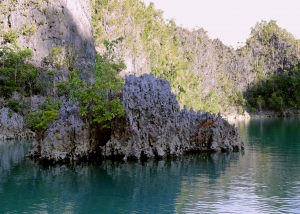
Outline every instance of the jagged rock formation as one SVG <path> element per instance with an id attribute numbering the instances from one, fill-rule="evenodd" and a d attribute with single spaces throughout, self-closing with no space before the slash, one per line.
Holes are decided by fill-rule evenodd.
<path id="1" fill-rule="evenodd" d="M 185 152 L 198 151 L 209 151 L 232 150 L 238 148 L 238 136 L 237 129 L 219 116 L 212 115 L 201 111 L 195 112 L 192 109 L 188 111 L 187 109 L 180 110 L 179 105 L 174 94 L 170 90 L 170 86 L 169 82 L 163 79 L 153 77 L 152 75 L 145 74 L 140 77 L 136 77 L 132 75 L 126 77 L 126 82 L 123 91 L 123 99 L 122 103 L 126 110 L 126 117 L 113 122 L 111 139 L 102 148 L 102 156 L 107 157 L 118 156 L 124 158 L 135 158 L 139 159 L 143 157 L 151 158 L 156 157 L 163 157 L 169 155 L 181 155 Z"/>
<path id="2" fill-rule="evenodd" d="M 29 156 L 35 158 L 39 158 L 43 160 L 50 160 L 55 162 L 72 161 L 77 161 L 85 158 L 87 159 L 93 156 L 93 152 L 95 152 L 100 149 L 97 148 L 98 142 L 95 141 L 96 137 L 95 130 L 87 123 L 89 122 L 83 120 L 80 115 L 79 108 L 72 101 L 68 101 L 61 107 L 59 115 L 59 119 L 52 123 L 45 132 L 38 133 L 33 149 L 29 151 Z"/>
<path id="3" fill-rule="evenodd" d="M 24 120 L 24 116 L 28 111 L 25 109 L 21 109 L 18 113 L 13 111 L 9 108 L 3 106 L 6 106 L 6 102 L 4 99 L 0 99 L 0 140 L 25 139 L 32 139 L 36 136 L 34 132 L 27 128 Z M 36 95 L 29 98 L 24 98 L 20 93 L 14 92 L 10 98 L 17 101 L 23 106 L 30 106 L 31 111 L 37 111 L 39 106 L 44 105 L 46 98 L 42 96 Z"/>
<path id="4" fill-rule="evenodd" d="M 223 150 L 230 151 L 238 148 L 239 146 L 237 129 L 219 116 L 199 111 L 197 113 L 192 110 L 180 110 L 179 105 L 174 94 L 170 90 L 170 86 L 169 82 L 163 79 L 153 77 L 152 75 L 145 74 L 140 77 L 136 77 L 133 75 L 126 77 L 126 83 L 123 89 L 122 97 L 122 103 L 126 111 L 125 117 L 112 121 L 111 139 L 106 143 L 101 142 L 99 138 L 99 133 L 85 121 L 80 117 L 78 107 L 70 102 L 65 104 L 60 110 L 59 120 L 52 123 L 48 129 L 40 136 L 35 144 L 34 149 L 30 151 L 29 156 L 54 161 L 76 161 L 84 158 L 89 159 L 97 157 L 112 158 L 134 158 L 139 159 L 145 157 L 149 158 L 160 157 L 164 157 L 168 155 L 181 155 L 186 152 L 199 151 L 219 151 Z"/>
<path id="5" fill-rule="evenodd" d="M 3 99 L 0 99 L 0 141 L 2 140 L 21 139 L 32 139 L 35 137 L 35 133 L 31 131 L 31 130 L 27 128 L 24 120 L 24 116 L 27 112 L 26 108 L 21 110 L 17 113 L 10 109 L 11 108 L 5 107 L 7 102 Z M 33 96 L 30 98 L 23 98 L 19 93 L 15 92 L 11 95 L 11 99 L 18 101 L 20 104 L 24 105 L 24 104 L 31 107 L 31 110 L 36 111 L 38 107 L 39 106 L 45 103 L 46 98 L 42 96 Z"/>
<path id="6" fill-rule="evenodd" d="M 19 139 L 26 139 L 33 138 L 35 137 L 35 133 L 28 129 L 25 125 L 23 117 L 20 114 L 11 112 L 9 108 L 4 108 L 0 109 L 0 140 Z"/>

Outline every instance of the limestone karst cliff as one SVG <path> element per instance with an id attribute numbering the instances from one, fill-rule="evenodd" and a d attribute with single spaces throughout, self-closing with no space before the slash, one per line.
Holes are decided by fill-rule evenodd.
<path id="1" fill-rule="evenodd" d="M 33 119 L 42 119 L 35 127 L 41 131 L 37 132 L 37 144 L 31 155 L 54 160 L 74 160 L 90 157 L 96 152 L 104 157 L 114 156 L 139 158 L 181 154 L 188 151 L 219 150 L 231 149 L 237 146 L 237 135 L 236 130 L 219 117 L 209 114 L 219 112 L 223 115 L 233 113 L 243 114 L 247 107 L 248 91 L 252 86 L 261 84 L 274 73 L 288 76 L 289 72 L 300 59 L 299 41 L 277 25 L 274 21 L 258 23 L 252 30 L 251 35 L 245 44 L 236 50 L 226 46 L 219 40 L 211 40 L 205 30 L 200 28 L 190 31 L 179 26 L 172 20 L 164 20 L 162 15 L 163 11 L 156 9 L 154 3 L 147 6 L 140 0 L 79 1 L 59 0 L 16 0 L 12 1 L 2 0 L 0 7 L 1 42 L 0 57 L 2 64 L 0 79 L 1 93 L 8 86 L 6 71 L 13 70 L 14 74 L 10 73 L 11 83 L 10 93 L 0 94 L 1 123 L 0 132 L 7 133 L 1 137 L 6 138 L 33 136 L 24 123 L 24 117 L 40 111 Z M 122 41 L 110 49 L 116 56 L 110 62 L 110 68 L 123 68 L 119 74 L 123 77 L 133 74 L 142 78 L 127 77 L 122 96 L 122 103 L 125 108 L 126 116 L 113 122 L 109 133 L 110 141 L 103 143 L 96 128 L 86 119 L 86 114 L 82 114 L 76 100 L 71 100 L 70 85 L 79 82 L 85 87 L 93 84 L 95 72 L 96 52 L 100 53 L 100 60 L 108 56 L 105 50 L 110 41 Z M 29 71 L 35 71 L 35 90 L 32 90 L 32 81 L 27 77 L 27 82 L 17 90 L 11 89 L 18 83 L 17 72 L 18 63 Z M 24 59 L 24 63 L 8 59 L 7 53 L 30 49 L 33 55 Z M 204 111 L 199 113 L 181 109 L 185 106 Z M 75 75 L 80 74 L 77 79 L 70 83 L 69 74 Z M 151 90 L 152 84 L 158 92 L 145 92 L 144 88 Z M 54 103 L 61 103 L 60 107 L 50 107 Z M 144 73 L 153 74 L 157 79 L 151 78 Z M 5 62 L 10 67 L 4 72 Z M 153 101 L 144 101 L 153 96 Z M 254 99 L 253 103 L 257 104 L 258 99 Z M 122 66 L 116 62 L 121 60 Z M 104 77 L 108 72 L 102 72 Z M 87 81 L 80 82 L 80 78 Z"/>
<path id="2" fill-rule="evenodd" d="M 15 39 L 21 48 L 29 48 L 33 50 L 32 62 L 43 70 L 50 70 L 59 71 L 54 76 L 54 83 L 66 80 L 69 73 L 76 68 L 91 69 L 95 59 L 95 49 L 101 54 L 104 50 L 103 40 L 113 40 L 120 37 L 124 38 L 124 42 L 115 48 L 116 55 L 125 62 L 126 67 L 120 75 L 151 73 L 157 77 L 168 79 L 171 83 L 172 90 L 175 94 L 181 106 L 186 105 L 195 109 L 200 109 L 212 112 L 230 113 L 230 109 L 245 106 L 245 92 L 253 85 L 273 73 L 282 73 L 292 68 L 295 62 L 300 60 L 299 42 L 283 29 L 276 25 L 275 21 L 257 23 L 246 43 L 236 50 L 226 46 L 219 40 L 211 40 L 205 30 L 200 28 L 190 31 L 179 26 L 172 20 L 163 20 L 163 11 L 156 8 L 154 4 L 146 5 L 141 0 L 77 1 L 58 0 L 54 1 L 33 1 L 19 0 L 17 1 L 2 1 L 0 9 L 1 31 L 1 39 L 2 45 L 10 43 Z"/>
<path id="3" fill-rule="evenodd" d="M 79 0 L 71 1 L 67 0 L 35 1 L 20 0 L 16 1 L 4 0 L 0 2 L 0 46 L 2 70 L 8 59 L 8 50 L 11 52 L 28 49 L 32 51 L 32 56 L 29 63 L 36 67 L 38 72 L 38 83 L 40 88 L 38 93 L 34 93 L 30 96 L 22 94 L 22 90 L 7 98 L 0 94 L 0 103 L 1 115 L 0 132 L 4 138 L 21 138 L 32 134 L 25 126 L 23 115 L 28 114 L 27 107 L 35 112 L 41 104 L 45 103 L 46 97 L 57 97 L 55 84 L 67 79 L 70 72 L 76 69 L 82 69 L 86 71 L 92 70 L 95 62 L 96 55 L 93 36 L 93 29 L 91 21 L 91 9 L 89 0 Z M 10 109 L 9 99 L 19 103 L 22 108 L 19 113 Z M 5 87 L 5 70 L 3 70 L 0 77 L 4 75 L 4 79 L 0 79 L 1 87 Z M 13 65 L 15 59 L 11 59 Z M 19 131 L 24 132 L 22 135 Z"/>
<path id="4" fill-rule="evenodd" d="M 144 74 L 138 78 L 132 75 L 126 77 L 126 81 L 122 91 L 122 104 L 125 108 L 125 118 L 117 119 L 113 121 L 111 138 L 105 145 L 101 147 L 103 157 L 117 156 L 125 158 L 144 158 L 163 157 L 169 155 L 181 155 L 187 152 L 202 151 L 231 151 L 239 148 L 239 138 L 236 127 L 231 125 L 219 115 L 213 115 L 206 112 L 190 110 L 186 109 L 180 110 L 179 104 L 171 90 L 169 82 L 163 79 L 153 77 L 152 75 Z"/>
<path id="5" fill-rule="evenodd" d="M 0 41 L 2 46 L 7 44 L 16 42 L 20 48 L 28 48 L 33 50 L 32 63 L 36 66 L 45 69 L 54 69 L 55 60 L 47 59 L 51 54 L 52 48 L 60 48 L 61 50 L 57 57 L 57 61 L 65 61 L 62 67 L 67 71 L 71 62 L 66 62 L 75 57 L 74 66 L 87 69 L 92 67 L 95 60 L 95 52 L 93 34 L 93 29 L 91 21 L 91 10 L 89 0 L 77 0 L 71 1 L 67 0 L 35 1 L 19 0 L 15 1 L 3 0 L 0 7 L 1 33 Z"/>
<path id="6" fill-rule="evenodd" d="M 231 125 L 219 115 L 217 116 L 205 112 L 189 110 L 185 109 L 181 110 L 175 96 L 170 90 L 170 83 L 164 79 L 156 78 L 149 74 L 145 74 L 139 77 L 132 75 L 126 77 L 126 82 L 122 92 L 122 104 L 125 108 L 126 113 L 124 117 L 114 119 L 111 128 L 111 136 L 108 142 L 103 141 L 100 137 L 95 126 L 89 125 L 87 121 L 83 120 L 79 113 L 79 108 L 70 103 L 63 106 L 60 110 L 59 119 L 52 123 L 47 130 L 38 137 L 33 149 L 30 151 L 29 156 L 40 160 L 44 160 L 56 162 L 70 162 L 85 159 L 117 158 L 122 159 L 160 158 L 168 156 L 177 156 L 182 155 L 188 152 L 213 151 L 230 151 L 240 149 L 239 136 L 236 127 Z"/>
<path id="7" fill-rule="evenodd" d="M 208 33 L 205 29 L 199 28 L 190 31 L 179 26 L 172 20 L 166 20 L 162 17 L 163 12 L 153 4 L 145 5 L 141 0 L 123 0 L 119 1 L 112 0 L 108 1 L 92 1 L 92 15 L 96 48 L 101 52 L 104 48 L 102 43 L 104 39 L 112 39 L 124 36 L 124 42 L 117 48 L 116 53 L 126 62 L 127 70 L 123 71 L 123 75 L 134 74 L 153 73 L 156 77 L 167 78 L 171 83 L 172 90 L 176 95 L 182 108 L 184 105 L 212 112 L 220 111 L 224 114 L 230 114 L 232 110 L 245 106 L 247 97 L 245 92 L 254 85 L 273 74 L 281 74 L 291 69 L 295 63 L 300 60 L 300 50 L 299 41 L 286 31 L 278 26 L 275 21 L 257 23 L 253 28 L 249 29 L 250 37 L 236 50 L 223 44 L 219 39 L 213 40 L 209 38 Z"/>

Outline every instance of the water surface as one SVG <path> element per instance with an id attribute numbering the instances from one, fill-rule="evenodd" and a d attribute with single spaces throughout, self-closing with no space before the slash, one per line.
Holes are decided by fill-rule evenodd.
<path id="1" fill-rule="evenodd" d="M 10 141 L 0 142 L 0 213 L 300 213 L 300 119 L 296 118 L 254 119 L 250 121 L 237 123 L 241 137 L 245 144 L 245 150 L 233 153 L 188 155 L 171 160 L 120 163 L 110 161 L 99 163 L 68 166 L 41 166 L 24 157 L 31 143 L 20 141 L 16 142 Z"/>

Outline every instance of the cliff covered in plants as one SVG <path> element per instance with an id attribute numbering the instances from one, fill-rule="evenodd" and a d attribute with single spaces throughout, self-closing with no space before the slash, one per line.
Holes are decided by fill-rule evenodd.
<path id="1" fill-rule="evenodd" d="M 30 1 L 26 0 L 16 0 L 12 1 L 4 0 L 0 2 L 0 58 L 1 62 L 0 73 L 0 106 L 1 112 L 0 137 L 5 139 L 31 137 L 35 135 L 27 128 L 31 128 L 34 132 L 38 128 L 47 128 L 48 123 L 52 122 L 58 115 L 59 104 L 63 99 L 57 84 L 68 79 L 69 73 L 77 69 L 81 69 L 86 72 L 93 69 L 96 57 L 91 20 L 90 5 L 89 1 L 43 0 Z M 31 117 L 34 113 L 36 117 Z M 33 129 L 32 125 L 37 126 Z"/>
<path id="2" fill-rule="evenodd" d="M 246 43 L 236 50 L 223 44 L 219 39 L 211 40 L 204 29 L 197 29 L 190 31 L 179 26 L 172 20 L 163 20 L 163 11 L 156 9 L 154 3 L 147 6 L 140 0 L 107 0 L 105 1 L 92 1 L 92 16 L 95 42 L 98 53 L 103 51 L 103 40 L 113 38 L 124 37 L 124 42 L 118 47 L 116 52 L 119 57 L 123 59 L 128 68 L 122 72 L 123 75 L 134 74 L 140 75 L 144 73 L 151 73 L 157 77 L 167 78 L 171 83 L 172 90 L 176 95 L 181 106 L 186 105 L 195 109 L 201 109 L 212 112 L 220 111 L 224 114 L 242 113 L 247 105 L 249 110 L 259 109 L 259 105 L 248 104 L 246 100 L 251 99 L 251 95 L 246 92 L 272 75 L 281 75 L 288 72 L 300 58 L 299 42 L 289 33 L 277 25 L 275 21 L 257 23 L 251 30 L 251 34 Z"/>
<path id="3" fill-rule="evenodd" d="M 111 121 L 124 115 L 125 110 L 120 106 L 120 93 L 126 75 L 134 74 L 138 76 L 147 73 L 168 80 L 181 108 L 188 107 L 213 113 L 221 112 L 222 115 L 237 114 L 244 114 L 244 110 L 256 111 L 272 109 L 279 111 L 300 106 L 298 93 L 299 53 L 299 41 L 286 31 L 278 26 L 275 21 L 257 23 L 246 43 L 236 50 L 223 44 L 219 39 L 211 40 L 204 29 L 197 29 L 190 31 L 179 26 L 172 20 L 163 20 L 163 11 L 156 9 L 154 4 L 146 5 L 141 0 L 93 0 L 89 1 L 45 0 L 23 0 L 7 1 L 3 0 L 0 5 L 1 15 L 0 84 L 1 133 L 9 133 L 1 138 L 10 138 L 20 132 L 27 132 L 23 136 L 33 136 L 32 131 L 39 133 L 37 137 L 43 140 L 44 133 L 55 120 L 72 117 L 71 111 L 82 116 L 83 124 L 88 124 L 100 131 L 101 139 L 109 139 L 105 135 L 110 132 Z M 14 132 L 8 127 L 16 127 Z"/>

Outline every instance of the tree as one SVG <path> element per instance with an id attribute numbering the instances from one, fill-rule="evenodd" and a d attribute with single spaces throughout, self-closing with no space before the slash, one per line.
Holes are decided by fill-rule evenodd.
<path id="1" fill-rule="evenodd" d="M 0 47 L 0 59 L 1 63 L 0 72 L 0 82 L 2 86 L 0 89 L 0 94 L 5 97 L 9 97 L 12 92 L 16 91 L 25 95 L 30 94 L 31 97 L 34 90 L 38 90 L 38 86 L 37 77 L 38 73 L 36 68 L 32 64 L 28 62 L 31 58 L 33 54 L 32 50 L 28 49 L 21 49 L 17 48 L 13 49 L 8 47 Z"/>
<path id="2" fill-rule="evenodd" d="M 119 74 L 120 71 L 126 67 L 123 61 L 116 59 L 113 53 L 114 47 L 124 39 L 121 37 L 111 42 L 105 41 L 106 51 L 103 55 L 98 55 L 92 82 L 89 82 L 80 78 L 80 71 L 75 71 L 70 74 L 70 91 L 71 98 L 79 103 L 81 115 L 87 118 L 91 124 L 94 124 L 102 128 L 110 128 L 110 123 L 112 119 L 123 116 L 125 111 L 117 94 L 122 91 L 123 81 Z"/>

